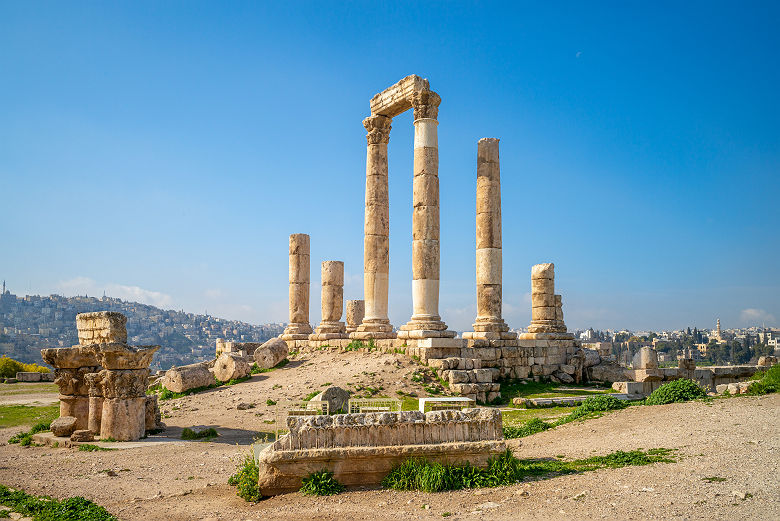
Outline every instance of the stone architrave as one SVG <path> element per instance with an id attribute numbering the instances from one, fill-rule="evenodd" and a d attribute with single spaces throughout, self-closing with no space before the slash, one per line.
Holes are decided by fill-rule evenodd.
<path id="1" fill-rule="evenodd" d="M 312 332 L 309 320 L 310 270 L 310 237 L 306 234 L 291 234 L 289 240 L 289 322 L 281 337 L 284 340 L 306 340 Z"/>
<path id="2" fill-rule="evenodd" d="M 349 333 L 356 331 L 358 326 L 362 323 L 365 312 L 365 304 L 364 300 L 348 300 L 346 303 L 346 332 Z"/>
<path id="3" fill-rule="evenodd" d="M 322 320 L 309 339 L 320 341 L 335 339 L 348 338 L 345 325 L 341 320 L 343 313 L 344 263 L 340 261 L 323 261 L 321 268 L 321 306 Z"/>
<path id="4" fill-rule="evenodd" d="M 476 257 L 477 315 L 472 332 L 464 332 L 463 337 L 468 339 L 509 340 L 516 338 L 516 333 L 510 333 L 507 325 L 502 317 L 502 234 L 499 151 L 499 138 L 484 138 L 478 141 L 477 168 L 476 221 Z"/>
<path id="5" fill-rule="evenodd" d="M 76 418 L 75 431 L 88 428 L 89 418 L 90 390 L 87 375 L 99 371 L 99 364 L 94 352 L 82 346 L 73 346 L 73 347 L 45 349 L 41 350 L 43 360 L 55 368 L 55 378 L 54 382 L 59 388 L 60 412 L 61 417 L 71 416 Z"/>

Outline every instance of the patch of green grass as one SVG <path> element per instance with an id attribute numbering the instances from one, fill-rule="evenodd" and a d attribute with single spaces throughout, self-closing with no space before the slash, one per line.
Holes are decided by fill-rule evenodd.
<path id="1" fill-rule="evenodd" d="M 0 383 L 0 396 L 10 396 L 23 394 L 40 393 L 57 393 L 58 389 L 57 385 L 49 382 L 41 383 L 24 383 L 8 384 Z"/>
<path id="2" fill-rule="evenodd" d="M 28 431 L 19 433 L 11 437 L 7 442 L 11 444 L 18 444 L 21 446 L 30 446 L 32 443 L 32 435 L 40 432 L 49 431 L 51 421 L 47 421 L 45 422 L 40 422 L 35 425 Z"/>
<path id="3" fill-rule="evenodd" d="M 339 494 L 345 490 L 344 486 L 334 478 L 334 473 L 325 469 L 311 473 L 306 477 L 302 479 L 302 484 L 300 491 L 302 494 L 312 496 L 327 496 Z"/>
<path id="4" fill-rule="evenodd" d="M 116 442 L 120 441 L 110 436 L 105 438 L 100 438 L 100 441 L 105 442 Z"/>
<path id="5" fill-rule="evenodd" d="M 614 410 L 624 409 L 628 406 L 627 402 L 619 400 L 613 396 L 605 395 L 589 397 L 583 402 L 567 417 L 567 421 L 572 421 L 578 419 L 592 416 L 593 413 L 599 413 Z"/>
<path id="6" fill-rule="evenodd" d="M 278 369 L 282 368 L 289 363 L 289 359 L 286 358 L 273 367 L 271 368 L 260 368 L 255 362 L 252 367 L 251 374 L 255 374 L 266 373 Z M 291 359 L 298 353 L 296 352 L 292 352 L 288 355 Z"/>
<path id="7" fill-rule="evenodd" d="M 190 395 L 195 394 L 211 389 L 218 387 L 219 386 L 216 382 L 212 384 L 191 389 L 180 393 L 176 393 L 171 391 L 163 386 L 161 386 L 161 390 L 159 398 L 161 400 L 166 400 L 175 399 Z"/>
<path id="8" fill-rule="evenodd" d="M 246 455 L 235 473 L 231 475 L 228 481 L 229 485 L 236 487 L 237 491 L 237 495 L 247 501 L 257 502 L 262 498 L 258 486 L 259 468 L 251 453 Z"/>
<path id="9" fill-rule="evenodd" d="M 27 494 L 20 490 L 13 491 L 4 485 L 0 485 L 0 503 L 26 516 L 32 517 L 37 521 L 117 521 L 117 519 L 102 507 L 81 497 L 69 498 L 61 501 L 45 496 L 38 497 Z"/>
<path id="10" fill-rule="evenodd" d="M 39 423 L 49 423 L 59 416 L 59 404 L 46 406 L 8 405 L 0 406 L 0 428 L 12 427 L 22 425 L 33 425 Z"/>
<path id="11" fill-rule="evenodd" d="M 303 398 L 303 401 L 309 401 L 321 392 L 316 390 L 311 392 Z"/>
<path id="12" fill-rule="evenodd" d="M 644 401 L 645 405 L 660 405 L 679 402 L 684 402 L 696 399 L 708 397 L 706 392 L 693 381 L 689 379 L 677 379 L 662 385 L 648 396 Z"/>
<path id="13" fill-rule="evenodd" d="M 222 385 L 229 386 L 234 385 L 248 381 L 251 377 L 252 376 L 248 375 L 242 378 L 232 379 L 226 382 L 218 382 Z"/>
<path id="14" fill-rule="evenodd" d="M 547 422 L 538 418 L 534 418 L 519 426 L 510 425 L 510 426 L 503 427 L 503 434 L 505 439 L 518 438 L 528 436 L 553 428 L 554 424 Z"/>
<path id="15" fill-rule="evenodd" d="M 555 421 L 549 422 L 545 421 L 538 417 L 532 418 L 520 424 L 509 424 L 504 426 L 503 430 L 505 438 L 517 438 L 527 436 L 577 420 L 585 419 L 599 416 L 607 411 L 622 409 L 628 406 L 626 402 L 617 399 L 607 394 L 589 397 L 581 404 L 572 410 L 568 415 L 557 418 Z"/>
<path id="16" fill-rule="evenodd" d="M 588 386 L 584 386 L 573 384 L 561 384 L 549 382 L 541 382 L 518 380 L 505 380 L 501 382 L 501 395 L 500 404 L 506 405 L 511 404 L 513 399 L 517 397 L 528 398 L 546 398 L 580 396 L 585 396 L 603 394 L 614 392 L 611 388 Z"/>
<path id="17" fill-rule="evenodd" d="M 753 395 L 762 395 L 771 393 L 780 392 L 780 364 L 777 364 L 765 371 L 761 371 L 754 374 L 751 380 L 755 380 L 748 389 L 748 394 Z"/>
<path id="18" fill-rule="evenodd" d="M 184 428 L 181 435 L 181 439 L 188 440 L 205 440 L 207 441 L 213 438 L 218 436 L 218 432 L 213 428 L 209 428 L 198 431 L 197 432 L 192 429 L 188 428 Z"/>
<path id="19" fill-rule="evenodd" d="M 514 409 L 506 411 L 502 411 L 502 421 L 505 426 L 510 425 L 519 425 L 526 421 L 536 418 L 544 420 L 550 420 L 565 416 L 573 411 L 575 407 L 562 407 L 557 407 L 533 409 Z"/>
<path id="20" fill-rule="evenodd" d="M 394 468 L 384 479 L 382 483 L 383 487 L 398 490 L 418 490 L 427 492 L 501 486 L 517 483 L 528 477 L 536 477 L 549 478 L 565 474 L 578 473 L 605 468 L 616 468 L 628 466 L 646 465 L 661 462 L 670 463 L 675 461 L 670 457 L 672 449 L 652 449 L 647 451 L 636 450 L 627 452 L 617 451 L 607 455 L 572 461 L 517 459 L 508 451 L 490 459 L 486 469 L 475 467 L 468 464 L 460 465 L 445 465 L 421 459 L 409 459 Z"/>
<path id="21" fill-rule="evenodd" d="M 105 451 L 109 451 L 118 450 L 115 448 L 102 447 L 92 444 L 80 444 L 78 450 L 88 452 Z"/>
<path id="22" fill-rule="evenodd" d="M 267 399 L 266 401 L 266 405 L 268 406 L 272 406 L 277 404 L 277 402 L 271 399 Z"/>

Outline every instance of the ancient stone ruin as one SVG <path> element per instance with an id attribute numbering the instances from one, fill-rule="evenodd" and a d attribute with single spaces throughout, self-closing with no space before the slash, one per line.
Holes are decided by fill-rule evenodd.
<path id="1" fill-rule="evenodd" d="M 93 435 L 123 441 L 136 440 L 144 436 L 145 431 L 159 428 L 159 414 L 155 397 L 147 397 L 146 392 L 149 376 L 149 366 L 159 346 L 131 346 L 127 345 L 126 316 L 112 311 L 77 314 L 79 346 L 41 350 L 43 359 L 55 368 L 56 382 L 60 390 L 60 420 L 53 430 L 56 435 L 75 435 L 79 441 L 89 441 Z M 65 418 L 75 418 L 72 422 Z M 56 431 L 61 426 L 68 426 Z"/>
<path id="2" fill-rule="evenodd" d="M 336 479 L 344 485 L 378 485 L 394 466 L 411 457 L 418 457 L 446 464 L 469 463 L 476 466 L 485 466 L 489 458 L 506 450 L 502 432 L 501 413 L 496 409 L 467 409 L 463 411 L 436 411 L 424 413 L 418 411 L 345 414 L 330 416 L 290 416 L 287 423 L 290 432 L 256 454 L 260 469 L 258 483 L 261 494 L 267 496 L 298 490 L 301 485 L 301 479 L 311 472 L 327 469 L 334 472 Z"/>

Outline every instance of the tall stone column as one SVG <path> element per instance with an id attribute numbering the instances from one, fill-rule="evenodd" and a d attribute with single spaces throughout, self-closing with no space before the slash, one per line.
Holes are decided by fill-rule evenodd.
<path id="1" fill-rule="evenodd" d="M 388 316 L 389 252 L 389 200 L 387 148 L 392 120 L 389 116 L 373 115 L 364 120 L 363 124 L 367 131 L 367 152 L 364 243 L 364 283 L 365 315 L 362 323 L 349 337 L 359 339 L 376 338 L 395 338 Z"/>
<path id="2" fill-rule="evenodd" d="M 309 336 L 309 340 L 323 340 L 347 338 L 345 324 L 341 320 L 343 309 L 344 263 L 340 261 L 323 261 L 321 268 L 321 306 L 322 318 L 321 322 L 313 334 Z"/>
<path id="3" fill-rule="evenodd" d="M 532 319 L 528 329 L 529 333 L 539 333 L 556 332 L 557 328 L 557 312 L 555 295 L 554 290 L 554 264 L 550 263 L 533 265 L 531 278 L 532 290 L 531 294 L 532 304 Z"/>
<path id="4" fill-rule="evenodd" d="M 289 241 L 289 322 L 281 337 L 284 340 L 307 340 L 312 331 L 309 321 L 310 264 L 310 237 L 306 234 L 291 234 Z"/>
<path id="5" fill-rule="evenodd" d="M 413 92 L 411 103 L 414 110 L 415 135 L 414 140 L 413 219 L 412 267 L 413 271 L 412 291 L 413 303 L 413 314 L 409 322 L 400 328 L 398 338 L 455 337 L 455 332 L 449 331 L 439 315 L 438 308 L 439 303 L 440 245 L 438 154 L 437 120 L 440 97 L 433 91 Z"/>
<path id="6" fill-rule="evenodd" d="M 516 338 L 516 334 L 508 332 L 508 327 L 502 317 L 502 228 L 500 183 L 499 138 L 484 138 L 478 141 L 476 210 L 476 273 L 477 295 L 477 314 L 473 332 L 466 332 L 463 336 L 468 339 L 483 339 L 492 340 Z"/>
<path id="7" fill-rule="evenodd" d="M 357 328 L 362 322 L 365 315 L 365 305 L 364 300 L 348 300 L 346 304 L 346 329 L 347 333 L 351 333 L 357 330 Z"/>

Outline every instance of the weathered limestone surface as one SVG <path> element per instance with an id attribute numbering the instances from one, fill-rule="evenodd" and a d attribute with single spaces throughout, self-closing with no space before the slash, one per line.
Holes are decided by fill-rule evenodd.
<path id="1" fill-rule="evenodd" d="M 508 327 L 502 317 L 502 234 L 499 155 L 499 140 L 495 138 L 484 138 L 478 141 L 477 168 L 476 221 L 476 273 L 477 295 L 477 316 L 471 332 L 465 332 L 463 337 L 468 339 L 509 340 L 516 338 L 516 334 L 508 332 Z"/>
<path id="2" fill-rule="evenodd" d="M 347 407 L 350 396 L 350 392 L 337 386 L 332 386 L 327 388 L 309 400 L 309 404 L 312 406 L 319 402 L 326 402 L 328 405 L 328 410 L 329 414 L 335 414 L 341 411 L 349 412 Z"/>
<path id="3" fill-rule="evenodd" d="M 251 367 L 246 358 L 237 353 L 222 353 L 216 360 L 213 370 L 214 377 L 221 382 L 227 382 L 231 380 L 242 378 L 250 374 Z"/>
<path id="4" fill-rule="evenodd" d="M 70 436 L 75 429 L 78 422 L 77 418 L 72 416 L 61 416 L 51 422 L 50 427 L 51 432 L 56 436 Z"/>
<path id="5" fill-rule="evenodd" d="M 365 485 L 378 484 L 393 466 L 410 457 L 421 457 L 443 463 L 470 463 L 477 466 L 484 466 L 489 458 L 505 450 L 502 432 L 500 411 L 491 409 L 473 409 L 462 411 L 437 411 L 424 414 L 418 411 L 352 414 L 329 416 L 288 417 L 289 433 L 257 454 L 260 468 L 258 484 L 262 494 L 267 496 L 297 490 L 301 485 L 301 479 L 311 472 L 325 468 L 334 472 L 335 478 L 345 485 Z"/>
<path id="6" fill-rule="evenodd" d="M 179 393 L 195 388 L 207 386 L 214 383 L 214 375 L 209 371 L 207 363 L 197 363 L 183 366 L 173 367 L 166 372 L 163 381 L 163 385 L 172 392 Z"/>
<path id="7" fill-rule="evenodd" d="M 289 241 L 289 323 L 281 337 L 286 340 L 308 339 L 308 335 L 313 332 L 309 322 L 310 261 L 310 237 L 306 234 L 291 234 Z"/>
<path id="8" fill-rule="evenodd" d="M 89 385 L 86 376 L 99 370 L 98 361 L 93 351 L 81 346 L 72 346 L 74 347 L 45 349 L 41 350 L 43 360 L 55 368 L 55 378 L 54 383 L 58 385 L 60 396 L 60 417 L 72 416 L 78 420 L 74 429 L 87 429 L 89 422 Z"/>
<path id="9" fill-rule="evenodd" d="M 346 304 L 346 325 L 345 329 L 347 333 L 351 333 L 357 330 L 357 328 L 362 322 L 365 315 L 365 304 L 364 300 L 348 300 Z"/>
<path id="10" fill-rule="evenodd" d="M 364 120 L 363 124 L 367 131 L 367 149 L 364 242 L 364 284 L 365 314 L 362 322 L 353 333 L 349 337 L 362 339 L 371 338 L 395 338 L 388 316 L 389 232 L 389 197 L 387 148 L 392 121 L 392 117 L 374 114 Z"/>
<path id="11" fill-rule="evenodd" d="M 345 324 L 341 320 L 343 308 L 344 263 L 340 261 L 323 261 L 321 269 L 321 279 L 322 283 L 321 296 L 321 305 L 322 321 L 309 338 L 311 340 L 327 340 L 347 337 Z"/>
<path id="12" fill-rule="evenodd" d="M 269 369 L 275 366 L 284 360 L 289 354 L 289 342 L 285 341 L 280 338 L 273 338 L 264 343 L 256 349 L 253 356 L 255 361 L 260 369 Z"/>
<path id="13" fill-rule="evenodd" d="M 122 313 L 105 311 L 100 312 L 82 313 L 77 315 L 76 320 L 77 324 L 79 344 L 84 345 L 115 342 L 126 343 L 127 339 L 126 324 L 127 319 Z"/>

